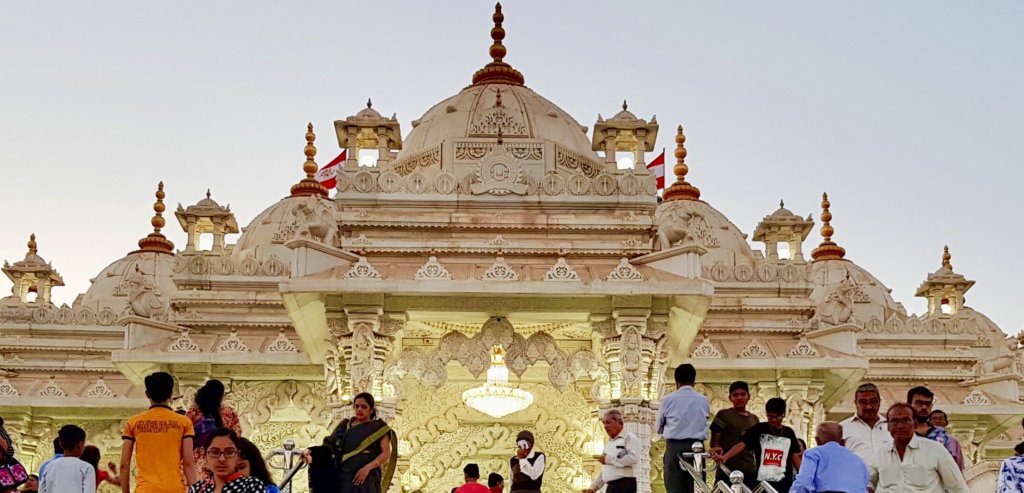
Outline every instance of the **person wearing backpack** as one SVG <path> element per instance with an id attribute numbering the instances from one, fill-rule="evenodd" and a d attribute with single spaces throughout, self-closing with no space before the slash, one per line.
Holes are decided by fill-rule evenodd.
<path id="1" fill-rule="evenodd" d="M 233 430 L 237 435 L 241 436 L 241 430 L 237 413 L 229 406 L 223 404 L 225 389 L 223 383 L 215 379 L 210 379 L 196 393 L 195 402 L 186 413 L 186 417 L 192 421 L 195 431 L 194 450 L 194 457 L 198 475 L 202 479 L 211 479 L 211 473 L 208 468 L 204 451 L 205 445 L 214 430 L 223 427 Z"/>

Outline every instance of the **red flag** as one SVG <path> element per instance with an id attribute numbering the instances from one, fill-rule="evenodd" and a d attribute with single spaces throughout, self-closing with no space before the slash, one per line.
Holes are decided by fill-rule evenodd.
<path id="1" fill-rule="evenodd" d="M 665 151 L 663 148 L 663 152 L 656 158 L 649 163 L 646 167 L 651 170 L 656 177 L 658 190 L 663 190 L 665 187 Z"/>
<path id="2" fill-rule="evenodd" d="M 347 149 L 344 149 L 339 155 L 319 170 L 316 174 L 316 179 L 329 190 L 335 188 L 337 183 L 336 176 L 336 166 L 337 166 L 347 160 Z"/>

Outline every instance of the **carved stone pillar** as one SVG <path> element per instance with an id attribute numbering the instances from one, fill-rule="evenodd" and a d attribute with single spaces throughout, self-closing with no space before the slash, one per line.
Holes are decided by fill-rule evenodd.
<path id="1" fill-rule="evenodd" d="M 654 433 L 656 410 L 651 408 L 649 403 L 644 402 L 636 403 L 627 403 L 623 402 L 622 411 L 625 424 L 624 430 L 635 434 L 641 442 L 640 463 L 634 466 L 634 473 L 637 479 L 637 493 L 651 493 L 651 439 Z"/>
<path id="2" fill-rule="evenodd" d="M 650 316 L 649 312 L 642 310 L 616 312 L 611 320 L 595 326 L 602 337 L 604 355 L 609 367 L 612 402 L 611 407 L 620 406 L 625 422 L 625 430 L 637 434 L 642 444 L 641 462 L 635 468 L 639 493 L 651 492 L 650 476 L 651 470 L 650 448 L 657 408 L 650 403 L 660 399 L 668 360 L 664 350 L 667 316 Z"/>
<path id="3" fill-rule="evenodd" d="M 383 378 L 386 362 L 393 349 L 394 336 L 404 325 L 404 319 L 391 317 L 383 314 L 381 308 L 351 309 L 344 317 L 329 320 L 329 327 L 336 340 L 336 348 L 328 348 L 324 365 L 328 396 L 334 418 L 339 419 L 351 415 L 351 400 L 360 392 L 368 392 L 374 396 L 379 416 L 389 422 L 395 415 L 395 402 L 384 399 Z"/>

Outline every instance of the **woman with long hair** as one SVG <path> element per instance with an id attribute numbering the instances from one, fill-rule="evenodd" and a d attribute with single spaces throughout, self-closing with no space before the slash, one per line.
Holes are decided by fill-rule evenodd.
<path id="1" fill-rule="evenodd" d="M 83 449 L 80 459 L 93 467 L 95 471 L 96 487 L 98 488 L 104 480 L 111 484 L 117 486 L 121 486 L 121 480 L 117 473 L 117 466 L 112 462 L 108 462 L 107 467 L 110 472 L 99 469 L 99 464 L 101 457 L 101 452 L 96 446 L 88 445 Z"/>
<path id="2" fill-rule="evenodd" d="M 223 383 L 215 379 L 210 379 L 196 393 L 195 402 L 185 414 L 192 421 L 196 434 L 193 442 L 194 452 L 194 458 L 199 478 L 210 479 L 210 473 L 206 463 L 204 450 L 205 442 L 210 438 L 212 431 L 222 427 L 230 429 L 238 435 L 242 435 L 237 412 L 229 406 L 223 404 L 225 389 Z"/>
<path id="3" fill-rule="evenodd" d="M 196 482 L 188 488 L 188 493 L 265 493 L 263 484 L 259 479 L 249 476 L 244 476 L 237 471 L 241 455 L 241 439 L 234 431 L 227 428 L 218 428 L 211 433 L 209 439 L 202 449 L 210 467 L 210 479 Z"/>
<path id="4" fill-rule="evenodd" d="M 241 455 L 238 466 L 238 472 L 245 476 L 251 476 L 256 478 L 263 482 L 265 486 L 266 493 L 280 493 L 280 490 L 274 482 L 272 478 L 266 463 L 258 447 L 250 441 L 244 438 L 239 438 Z"/>
<path id="5" fill-rule="evenodd" d="M 309 474 L 311 490 L 321 493 L 329 492 L 352 493 L 381 493 L 389 489 L 397 461 L 397 438 L 394 431 L 382 420 L 377 417 L 374 398 L 370 393 L 359 393 L 352 401 L 354 416 L 341 422 L 329 436 L 324 439 L 324 444 L 303 451 L 303 459 L 311 464 Z"/>

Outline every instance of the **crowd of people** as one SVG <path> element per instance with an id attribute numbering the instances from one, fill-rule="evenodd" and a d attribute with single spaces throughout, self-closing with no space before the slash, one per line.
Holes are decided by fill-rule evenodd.
<path id="1" fill-rule="evenodd" d="M 170 406 L 175 385 L 174 377 L 165 372 L 156 372 L 145 377 L 146 394 L 151 404 L 149 409 L 130 418 L 124 427 L 120 465 L 110 462 L 101 468 L 102 451 L 94 445 L 89 445 L 86 431 L 75 424 L 62 425 L 53 441 L 54 455 L 41 464 L 38 474 L 30 474 L 13 488 L 0 488 L 0 493 L 95 493 L 103 482 L 119 487 L 123 493 L 131 493 L 132 485 L 137 493 L 205 493 L 279 493 L 263 457 L 256 445 L 240 436 L 237 414 L 228 406 L 223 404 L 224 385 L 216 380 L 210 380 L 197 392 L 196 404 L 187 410 L 175 410 Z M 4 458 L 15 458 L 14 444 L 4 430 L 0 435 L 0 454 Z M 128 478 L 134 458 L 134 482 Z"/>
<path id="2" fill-rule="evenodd" d="M 694 493 L 694 476 L 680 465 L 680 458 L 694 450 L 694 444 L 708 442 L 710 458 L 726 467 L 717 469 L 716 481 L 730 481 L 725 471 L 741 471 L 750 489 L 765 481 L 780 493 L 893 492 L 967 493 L 961 444 L 947 430 L 948 416 L 933 406 L 935 396 L 927 387 L 911 387 L 904 402 L 890 403 L 883 416 L 881 395 L 877 386 L 866 382 L 854 391 L 855 415 L 841 422 L 821 422 L 815 432 L 816 447 L 808 448 L 785 423 L 787 401 L 773 397 L 766 402 L 763 423 L 747 407 L 751 396 L 747 382 L 738 381 L 729 385 L 730 408 L 720 410 L 711 418 L 709 400 L 694 389 L 697 373 L 692 365 L 684 364 L 675 369 L 676 390 L 663 397 L 656 419 L 656 432 L 665 440 L 664 481 L 668 493 Z M 104 481 L 126 492 L 169 493 L 279 493 L 259 448 L 241 435 L 237 413 L 224 403 L 224 384 L 211 379 L 198 391 L 192 409 L 175 411 L 170 405 L 175 384 L 172 375 L 158 371 L 144 378 L 150 408 L 130 418 L 124 428 L 120 465 L 109 462 L 101 469 L 102 450 L 88 443 L 85 430 L 71 423 L 60 428 L 53 442 L 54 456 L 41 464 L 38 475 L 17 472 L 16 447 L 0 421 L 0 458 L 4 463 L 0 493 L 93 493 Z M 378 417 L 373 396 L 362 392 L 352 400 L 353 417 L 343 420 L 320 445 L 303 450 L 300 457 L 309 467 L 310 489 L 317 493 L 380 493 L 390 488 L 397 461 L 397 438 L 394 431 Z M 613 409 L 605 412 L 601 420 L 608 439 L 598 459 L 600 470 L 586 492 L 635 493 L 643 445 L 637 435 L 626 430 L 622 412 Z M 536 448 L 533 434 L 526 429 L 516 436 L 515 453 L 509 463 L 511 493 L 540 493 L 543 482 L 547 456 Z M 463 470 L 465 484 L 452 489 L 453 493 L 504 493 L 505 479 L 499 472 L 490 473 L 484 486 L 478 464 L 467 464 Z M 1024 442 L 1016 447 L 1016 455 L 1005 460 L 999 474 L 999 493 L 1024 493 Z"/>

